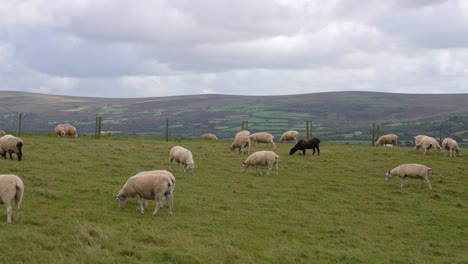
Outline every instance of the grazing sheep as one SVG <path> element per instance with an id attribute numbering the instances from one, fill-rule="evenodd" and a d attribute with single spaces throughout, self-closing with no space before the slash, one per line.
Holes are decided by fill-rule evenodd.
<path id="1" fill-rule="evenodd" d="M 172 215 L 173 201 L 173 194 L 175 187 L 175 177 L 169 172 L 165 170 L 155 170 L 151 171 L 147 171 L 141 172 L 129 178 L 117 195 L 116 198 L 121 208 L 127 203 L 128 198 L 137 196 L 138 204 L 137 210 L 143 214 L 145 205 L 147 204 L 147 200 L 156 199 L 156 206 L 153 215 L 157 215 L 158 210 L 163 207 L 162 198 L 165 197 L 169 207 L 169 215 Z"/>
<path id="2" fill-rule="evenodd" d="M 0 130 L 0 137 L 4 136 L 5 134 L 6 136 L 6 132 L 4 130 Z"/>
<path id="3" fill-rule="evenodd" d="M 267 148 L 270 143 L 276 148 L 276 146 L 273 140 L 274 138 L 275 137 L 271 134 L 266 132 L 260 132 L 249 135 L 250 139 L 250 140 L 256 142 L 256 146 L 258 147 L 260 142 L 261 143 L 265 143 L 267 144 Z"/>
<path id="4" fill-rule="evenodd" d="M 170 171 L 172 171 L 172 162 L 175 160 L 179 165 L 179 170 L 182 163 L 184 172 L 186 172 L 186 169 L 188 169 L 190 173 L 191 174 L 192 174 L 195 167 L 196 167 L 194 163 L 192 152 L 189 150 L 180 146 L 174 146 L 170 151 L 169 155 L 170 163 Z"/>
<path id="5" fill-rule="evenodd" d="M 385 146 L 388 144 L 392 144 L 392 146 L 396 146 L 397 144 L 397 140 L 398 136 L 395 134 L 386 134 L 388 135 L 383 135 L 377 139 L 376 146 L 381 145 Z"/>
<path id="6" fill-rule="evenodd" d="M 213 140 L 218 140 L 217 136 L 215 134 L 209 133 L 205 133 L 200 136 L 204 139 Z"/>
<path id="7" fill-rule="evenodd" d="M 300 140 L 296 144 L 293 148 L 292 147 L 289 154 L 292 155 L 297 151 L 302 150 L 304 156 L 306 152 L 306 149 L 312 149 L 313 151 L 312 155 L 314 155 L 316 150 L 317 150 L 318 155 L 320 155 L 320 147 L 319 149 L 320 139 L 316 137 L 311 136 L 313 137 L 306 137 Z"/>
<path id="8" fill-rule="evenodd" d="M 275 152 L 271 151 L 258 151 L 253 153 L 246 159 L 242 165 L 242 170 L 244 174 L 247 170 L 249 166 L 256 166 L 256 171 L 257 171 L 262 175 L 263 175 L 259 167 L 260 166 L 268 166 L 267 176 L 270 172 L 273 166 L 275 166 L 276 172 L 276 176 L 278 176 L 278 163 L 279 157 Z"/>
<path id="9" fill-rule="evenodd" d="M 248 154 L 250 154 L 250 139 L 248 136 L 244 136 L 240 135 L 238 136 L 236 136 L 233 142 L 229 148 L 230 148 L 231 152 L 232 152 L 237 148 L 238 148 L 239 154 L 244 154 L 245 147 L 246 148 L 248 149 Z"/>
<path id="10" fill-rule="evenodd" d="M 59 124 L 54 128 L 54 132 L 57 136 L 58 137 L 62 137 L 66 135 L 66 129 L 64 125 L 63 124 Z"/>
<path id="11" fill-rule="evenodd" d="M 299 133 L 300 132 L 292 130 L 290 131 L 284 132 L 281 137 L 280 136 L 279 142 L 282 143 L 289 140 L 294 140 L 297 144 L 298 138 L 297 140 Z"/>
<path id="12" fill-rule="evenodd" d="M 442 143 L 442 147 L 444 150 L 444 156 L 446 156 L 446 152 L 449 151 L 450 157 L 452 157 L 452 152 L 454 157 L 457 156 L 459 156 L 461 150 L 459 146 L 458 145 L 457 141 L 451 138 L 445 138 Z"/>
<path id="13" fill-rule="evenodd" d="M 415 147 L 416 150 L 422 147 L 424 150 L 424 155 L 426 155 L 427 151 L 432 148 L 434 148 L 438 150 L 439 151 L 442 149 L 435 138 L 427 136 L 425 136 L 421 138 L 420 141 Z"/>
<path id="14" fill-rule="evenodd" d="M 112 131 L 101 131 L 100 134 L 102 136 L 112 136 L 113 132 L 112 134 Z"/>
<path id="15" fill-rule="evenodd" d="M 393 176 L 400 176 L 401 181 L 400 185 L 400 189 L 403 187 L 404 183 L 404 178 L 406 177 L 417 178 L 421 178 L 422 180 L 421 186 L 423 185 L 426 180 L 430 190 L 431 189 L 432 191 L 432 187 L 428 178 L 428 174 L 432 169 L 424 165 L 418 164 L 402 164 L 388 171 L 385 176 L 385 180 L 388 182 L 392 177 Z"/>
<path id="16" fill-rule="evenodd" d="M 65 127 L 66 136 L 67 135 L 74 137 L 78 137 L 78 134 L 76 128 L 69 123 L 66 123 L 62 125 Z"/>
<path id="17" fill-rule="evenodd" d="M 6 135 L 0 138 L 0 155 L 4 157 L 6 160 L 6 153 L 9 153 L 10 159 L 14 159 L 12 157 L 12 153 L 16 153 L 19 162 L 20 161 L 22 160 L 22 155 L 23 141 L 18 137 L 16 137 L 12 135 Z"/>
<path id="18" fill-rule="evenodd" d="M 418 135 L 414 137 L 415 141 L 415 146 L 418 145 L 423 137 L 426 137 L 426 135 Z"/>
<path id="19" fill-rule="evenodd" d="M 250 136 L 250 132 L 247 130 L 243 130 L 239 132 L 237 133 L 236 133 L 235 137 L 240 136 Z"/>
<path id="20" fill-rule="evenodd" d="M 11 205 L 11 201 L 15 198 L 15 212 L 14 221 L 18 221 L 18 216 L 21 202 L 23 197 L 24 191 L 24 186 L 23 182 L 19 176 L 11 174 L 0 175 L 0 204 L 5 204 L 7 211 L 7 222 L 11 224 L 11 212 L 12 210 Z"/>

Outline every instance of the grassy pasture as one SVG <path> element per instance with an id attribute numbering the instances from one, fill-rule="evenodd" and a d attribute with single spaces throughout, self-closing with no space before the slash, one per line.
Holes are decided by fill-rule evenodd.
<path id="1" fill-rule="evenodd" d="M 468 256 L 468 210 L 467 155 L 463 151 L 461 157 L 449 158 L 440 153 L 424 156 L 410 148 L 401 147 L 387 148 L 381 147 L 321 144 L 321 156 L 300 155 L 288 156 L 292 144 L 277 144 L 276 152 L 280 155 L 279 175 L 259 176 L 252 167 L 243 175 L 240 166 L 246 157 L 227 151 L 231 141 L 204 141 L 196 139 L 175 139 L 167 143 L 163 139 L 130 137 L 108 137 L 97 140 L 91 137 L 57 138 L 47 135 L 24 135 L 25 148 L 22 162 L 0 159 L 0 174 L 13 173 L 22 176 L 26 188 L 18 223 L 6 224 L 6 210 L 0 206 L 0 241 L 2 248 L 0 259 L 3 263 L 19 262 L 36 263 L 123 263 L 128 262 L 225 263 L 466 263 Z M 182 145 L 192 150 L 197 167 L 193 176 L 174 168 L 176 183 L 173 217 L 167 216 L 167 205 L 155 216 L 150 216 L 156 204 L 152 201 L 144 214 L 136 213 L 136 199 L 130 200 L 125 208 L 119 209 L 114 197 L 129 177 L 143 170 L 168 169 L 168 150 L 175 145 Z M 400 191 L 398 177 L 386 183 L 383 176 L 387 170 L 402 163 L 421 163 L 433 168 L 430 179 L 434 189 L 432 193 L 426 186 L 419 188 L 420 180 L 407 179 L 405 187 Z"/>

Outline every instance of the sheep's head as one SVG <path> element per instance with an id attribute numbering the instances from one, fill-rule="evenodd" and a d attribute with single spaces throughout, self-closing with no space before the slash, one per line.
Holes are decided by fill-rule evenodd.
<path id="1" fill-rule="evenodd" d="M 196 167 L 194 163 L 190 163 L 192 164 L 187 164 L 186 167 L 188 169 L 190 173 L 193 173 L 193 171 Z"/>
<path id="2" fill-rule="evenodd" d="M 117 195 L 116 194 L 116 199 L 120 207 L 123 208 L 127 202 L 128 198 L 123 196 L 124 195 L 119 195 L 121 194 Z"/>
<path id="3" fill-rule="evenodd" d="M 385 179 L 387 183 L 389 180 L 391 180 L 392 176 L 389 170 L 385 175 Z"/>
<path id="4" fill-rule="evenodd" d="M 242 172 L 245 173 L 246 172 L 248 167 L 245 162 L 242 164 Z"/>

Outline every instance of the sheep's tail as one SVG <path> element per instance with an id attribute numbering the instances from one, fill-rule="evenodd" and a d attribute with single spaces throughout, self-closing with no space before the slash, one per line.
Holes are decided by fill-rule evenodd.
<path id="1" fill-rule="evenodd" d="M 427 169 L 429 173 L 432 169 L 433 168 L 427 168 Z"/>
<path id="2" fill-rule="evenodd" d="M 19 205 L 21 202 L 23 198 L 24 190 L 24 184 L 21 182 L 17 182 L 16 186 L 16 190 L 15 201 L 16 205 Z"/>

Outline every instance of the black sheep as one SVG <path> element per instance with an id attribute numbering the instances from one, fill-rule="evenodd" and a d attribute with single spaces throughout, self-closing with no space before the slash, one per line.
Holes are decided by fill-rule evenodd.
<path id="1" fill-rule="evenodd" d="M 314 155 L 317 148 L 317 152 L 319 156 L 320 154 L 320 150 L 319 146 L 320 142 L 320 139 L 316 137 L 306 137 L 297 142 L 297 144 L 291 149 L 289 154 L 292 155 L 297 151 L 302 149 L 303 155 L 305 155 L 306 149 L 312 149 L 313 151 L 312 155 Z"/>

